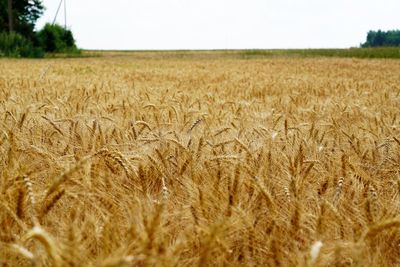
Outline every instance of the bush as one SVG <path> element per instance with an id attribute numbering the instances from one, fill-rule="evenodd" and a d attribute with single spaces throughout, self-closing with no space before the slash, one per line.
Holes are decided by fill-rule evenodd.
<path id="1" fill-rule="evenodd" d="M 67 53 L 71 53 L 78 52 L 73 35 L 71 31 L 66 29 L 59 25 L 46 24 L 42 30 L 37 33 L 37 37 L 39 45 L 47 52 Z"/>
<path id="2" fill-rule="evenodd" d="M 0 56 L 13 57 L 22 57 L 39 58 L 44 56 L 44 52 L 41 48 L 33 46 L 32 42 L 21 35 L 16 33 L 10 33 L 2 32 L 0 35 Z"/>

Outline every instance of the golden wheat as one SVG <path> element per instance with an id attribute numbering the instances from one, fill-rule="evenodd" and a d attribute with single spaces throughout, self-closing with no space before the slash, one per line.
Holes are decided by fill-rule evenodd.
<path id="1" fill-rule="evenodd" d="M 400 117 L 397 108 L 400 104 L 400 62 L 395 60 L 370 60 L 323 58 L 290 58 L 246 59 L 195 54 L 182 58 L 166 53 L 144 52 L 125 56 L 80 59 L 0 60 L 0 237 L 0 265 L 7 266 L 393 266 L 400 265 L 400 225 L 398 217 L 400 210 Z"/>

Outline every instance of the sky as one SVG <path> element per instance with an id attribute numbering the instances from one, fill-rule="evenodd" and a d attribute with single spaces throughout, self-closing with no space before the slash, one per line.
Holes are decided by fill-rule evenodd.
<path id="1" fill-rule="evenodd" d="M 400 0 L 205 0 L 70 0 L 66 0 L 67 27 L 71 29 L 80 48 L 91 49 L 138 50 L 169 49 L 260 49 L 283 48 L 344 48 L 357 46 L 364 41 L 369 30 L 383 30 L 400 29 Z M 53 22 L 60 0 L 41 0 L 47 10 L 39 20 L 36 27 L 41 28 L 46 22 Z M 63 3 L 56 21 L 64 26 L 64 5 Z"/>

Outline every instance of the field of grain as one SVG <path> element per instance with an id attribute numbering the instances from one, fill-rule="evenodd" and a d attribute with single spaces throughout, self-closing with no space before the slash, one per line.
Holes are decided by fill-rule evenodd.
<path id="1" fill-rule="evenodd" d="M 82 59 L 0 60 L 0 266 L 347 266 L 399 266 L 400 261 L 400 61 L 326 58 L 288 58 L 250 59 L 204 56 L 183 57 L 135 56 L 124 55 Z"/>

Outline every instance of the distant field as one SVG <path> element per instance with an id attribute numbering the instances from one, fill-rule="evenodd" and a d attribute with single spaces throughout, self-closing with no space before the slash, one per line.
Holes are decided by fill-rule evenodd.
<path id="1" fill-rule="evenodd" d="M 400 58 L 400 47 L 393 47 L 391 48 L 361 48 L 339 49 L 300 49 L 278 50 L 252 50 L 244 51 L 241 53 L 245 56 L 286 56 L 309 57 L 333 57 L 356 58 Z"/>
<path id="2" fill-rule="evenodd" d="M 148 57 L 159 58 L 193 58 L 215 57 L 247 59 L 261 58 L 282 57 L 333 57 L 356 58 L 400 58 L 400 47 L 384 47 L 382 48 L 361 48 L 339 49 L 276 49 L 264 50 L 260 49 L 246 50 L 187 50 L 165 51 L 102 51 L 88 50 L 84 51 L 83 55 L 102 56 L 117 56 L 128 55 L 132 56 L 150 58 Z"/>
<path id="3" fill-rule="evenodd" d="M 337 58 L 342 55 L 377 53 L 382 50 L 312 50 L 258 51 L 88 52 L 102 56 L 86 58 L 28 60 L 0 59 L 0 266 L 9 266 L 249 266 L 400 266 L 400 60 Z"/>

